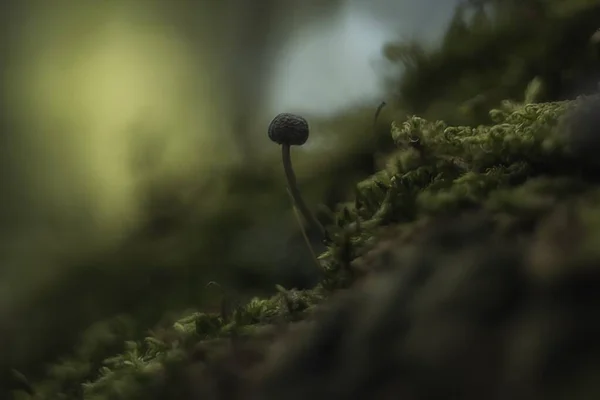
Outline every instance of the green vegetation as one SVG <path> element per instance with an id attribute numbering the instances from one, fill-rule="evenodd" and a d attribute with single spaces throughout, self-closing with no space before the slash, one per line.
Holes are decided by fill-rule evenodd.
<path id="1" fill-rule="evenodd" d="M 2 375 L 2 387 L 17 400 L 243 399 L 256 391 L 265 398 L 377 398 L 381 390 L 394 390 L 408 398 L 431 398 L 455 391 L 470 399 L 493 397 L 475 384 L 480 377 L 490 391 L 509 381 L 508 398 L 594 398 L 598 364 L 579 353 L 595 354 L 593 295 L 600 287 L 598 275 L 600 224 L 598 111 L 600 99 L 597 95 L 574 98 L 573 93 L 594 92 L 599 63 L 587 40 L 596 29 L 600 10 L 595 1 L 535 1 L 536 22 L 507 18 L 521 2 L 489 2 L 500 11 L 492 17 L 476 7 L 474 16 L 466 18 L 467 8 L 460 8 L 440 48 L 429 51 L 414 45 L 389 45 L 387 55 L 407 68 L 400 81 L 389 82 L 399 93 L 392 117 L 386 108 L 376 127 L 377 137 L 364 138 L 371 125 L 372 110 L 355 110 L 325 122 L 353 139 L 325 162 L 299 155 L 294 166 L 313 163 L 324 172 L 310 179 L 308 168 L 299 174 L 310 204 L 325 197 L 332 209 L 327 228 L 332 242 L 321 253 L 318 283 L 310 288 L 269 290 L 278 278 L 264 278 L 266 266 L 246 261 L 237 246 L 243 230 L 261 222 L 288 219 L 260 244 L 263 250 L 279 232 L 297 230 L 289 213 L 289 201 L 274 161 L 252 171 L 226 171 L 215 179 L 195 206 L 215 211 L 199 223 L 186 223 L 191 212 L 179 199 L 158 199 L 156 217 L 171 227 L 151 225 L 131 241 L 150 238 L 151 251 L 133 246 L 112 259 L 100 258 L 104 272 L 87 272 L 60 283 L 63 299 L 46 305 L 46 297 L 32 301 L 47 322 L 60 320 L 65 327 L 53 336 L 42 329 L 34 344 L 46 351 L 10 364 L 16 368 Z M 264 265 L 290 262 L 290 269 L 314 264 L 298 231 L 293 248 L 270 244 L 274 255 Z M 479 368 L 488 360 L 475 357 L 453 334 L 480 344 L 493 369 Z M 93 306 L 116 285 L 129 294 L 97 311 Z M 201 261 L 210 271 L 178 261 L 166 272 L 165 254 Z M 390 386 L 391 376 L 378 376 L 372 387 L 364 383 L 387 367 L 404 387 Z M 179 231 L 181 239 L 174 247 L 164 241 L 159 231 Z M 166 311 L 188 308 L 203 310 L 184 313 L 154 325 Z M 405 326 L 418 326 L 422 318 L 424 327 L 408 342 Z M 220 282 L 225 290 L 205 289 L 207 276 Z M 500 361 L 491 351 L 495 347 L 509 351 L 508 361 Z M 62 311 L 76 299 L 84 304 L 71 313 Z M 147 264 L 126 267 L 130 261 L 138 262 L 141 251 Z M 79 336 L 81 328 L 92 320 L 98 321 Z M 522 344 L 519 340 L 541 341 L 539 345 Z M 367 153 L 368 166 L 356 162 Z M 388 350 L 400 342 L 403 347 L 395 353 Z M 213 308 L 215 293 L 223 296 Z M 373 157 L 381 166 L 373 172 Z M 353 197 L 344 196 L 351 185 Z M 512 323 L 514 317 L 527 326 Z M 440 364 L 438 371 L 427 362 Z M 81 288 L 82 281 L 95 283 Z"/>
<path id="2" fill-rule="evenodd" d="M 501 2 L 489 1 L 494 12 L 481 8 L 464 6 L 459 8 L 439 48 L 429 52 L 417 44 L 391 43 L 384 50 L 391 61 L 402 63 L 405 71 L 400 79 L 390 83 L 396 90 L 399 105 L 410 113 L 433 119 L 442 119 L 451 124 L 469 124 L 489 123 L 488 110 L 497 106 L 503 99 L 519 99 L 525 86 L 536 76 L 543 82 L 544 88 L 539 100 L 550 101 L 572 98 L 574 94 L 594 91 L 596 87 L 594 77 L 598 77 L 598 52 L 591 48 L 589 38 L 598 27 L 597 23 L 600 12 L 597 2 L 587 0 L 570 2 L 534 0 L 518 2 Z"/>
<path id="3" fill-rule="evenodd" d="M 415 117 L 393 124 L 392 135 L 398 149 L 388 158 L 388 167 L 357 185 L 355 202 L 340 207 L 332 232 L 334 242 L 321 257 L 324 273 L 323 281 L 314 289 L 301 291 L 278 288 L 279 294 L 267 299 L 254 298 L 245 303 L 235 302 L 231 295 L 225 295 L 220 313 L 195 313 L 177 321 L 171 326 L 151 333 L 142 340 L 134 340 L 130 323 L 122 318 L 92 327 L 83 338 L 73 354 L 50 367 L 46 378 L 33 386 L 39 399 L 134 399 L 193 398 L 193 390 L 223 392 L 213 386 L 237 369 L 223 366 L 228 357 L 241 357 L 238 352 L 254 352 L 246 367 L 259 365 L 268 342 L 265 338 L 276 334 L 278 326 L 305 319 L 334 290 L 349 287 L 360 277 L 380 267 L 365 261 L 390 230 L 394 230 L 394 240 L 407 246 L 419 237 L 423 228 L 445 217 L 484 212 L 492 221 L 496 234 L 502 237 L 528 236 L 535 232 L 541 222 L 562 204 L 576 205 L 578 212 L 585 212 L 587 224 L 597 220 L 600 192 L 593 181 L 594 159 L 583 157 L 573 145 L 581 132 L 574 130 L 590 117 L 588 110 L 598 106 L 600 99 L 592 96 L 574 101 L 520 105 L 509 104 L 490 113 L 496 124 L 476 127 L 456 127 Z M 206 387 L 190 388 L 192 382 L 202 382 Z M 242 385 L 243 374 L 238 370 L 237 385 Z M 18 398 L 31 398 L 21 392 Z M 597 230 L 598 226 L 591 224 L 589 228 Z"/>

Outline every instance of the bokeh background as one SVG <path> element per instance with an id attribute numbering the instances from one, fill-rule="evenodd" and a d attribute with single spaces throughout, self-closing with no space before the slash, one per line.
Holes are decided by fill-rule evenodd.
<path id="1" fill-rule="evenodd" d="M 274 292 L 274 284 L 300 288 L 312 286 L 320 277 L 301 235 L 286 192 L 278 148 L 266 136 L 267 123 L 279 112 L 298 112 L 309 120 L 312 134 L 307 145 L 292 151 L 302 192 L 325 223 L 336 204 L 351 199 L 355 184 L 377 168 L 379 154 L 388 151 L 389 122 L 412 113 L 456 123 L 486 123 L 488 109 L 507 98 L 521 102 L 525 87 L 536 76 L 545 84 L 541 100 L 564 98 L 595 88 L 596 54 L 589 40 L 600 15 L 594 1 L 464 1 L 444 0 L 171 0 L 54 1 L 12 0 L 3 2 L 0 18 L 1 109 L 0 116 L 0 368 L 14 367 L 33 372 L 69 348 L 79 333 L 93 322 L 119 314 L 132 315 L 140 330 L 148 329 L 170 313 L 217 306 L 220 292 L 205 285 L 212 280 L 241 297 Z M 374 127 L 373 116 L 381 101 L 387 103 Z M 321 245 L 315 236 L 312 243 L 318 251 Z"/>

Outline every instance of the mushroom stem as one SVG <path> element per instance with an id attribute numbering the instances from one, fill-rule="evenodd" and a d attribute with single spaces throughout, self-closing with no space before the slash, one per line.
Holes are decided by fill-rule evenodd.
<path id="1" fill-rule="evenodd" d="M 310 225 L 320 233 L 324 241 L 330 241 L 328 233 L 322 225 L 311 212 L 304 201 L 297 186 L 296 177 L 292 165 L 290 149 L 290 144 L 282 144 L 282 159 L 285 173 L 291 195 L 297 207 L 300 212 Z"/>

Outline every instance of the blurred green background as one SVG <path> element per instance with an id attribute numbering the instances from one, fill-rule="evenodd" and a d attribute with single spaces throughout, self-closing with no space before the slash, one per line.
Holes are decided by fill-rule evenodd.
<path id="1" fill-rule="evenodd" d="M 129 0 L 96 2 L 13 0 L 2 4 L 1 23 L 2 106 L 0 114 L 0 369 L 14 367 L 34 375 L 43 371 L 44 365 L 69 349 L 82 330 L 94 322 L 120 314 L 130 314 L 141 332 L 184 310 L 216 308 L 220 292 L 205 285 L 212 280 L 241 297 L 274 292 L 274 284 L 300 288 L 311 286 L 320 278 L 292 213 L 277 147 L 268 140 L 265 127 L 277 112 L 301 112 L 311 123 L 311 137 L 306 146 L 292 150 L 301 191 L 325 223 L 330 210 L 353 195 L 355 183 L 374 172 L 390 148 L 389 123 L 412 113 L 457 124 L 488 123 L 487 111 L 504 100 L 524 101 L 524 90 L 535 77 L 541 85 L 536 101 L 560 99 L 595 90 L 598 79 L 598 51 L 590 37 L 600 26 L 600 6 L 591 0 L 469 1 L 430 1 L 256 0 L 187 1 Z M 382 100 L 388 102 L 374 126 L 372 118 Z M 315 236 L 313 246 L 323 249 Z"/>

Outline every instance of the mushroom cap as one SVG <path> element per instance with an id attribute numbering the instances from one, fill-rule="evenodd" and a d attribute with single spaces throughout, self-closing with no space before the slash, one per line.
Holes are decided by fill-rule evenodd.
<path id="1" fill-rule="evenodd" d="M 309 126 L 307 121 L 303 117 L 288 113 L 281 113 L 274 118 L 270 124 L 268 130 L 268 135 L 271 140 L 277 144 L 298 145 L 303 145 L 307 140 L 309 136 Z"/>

